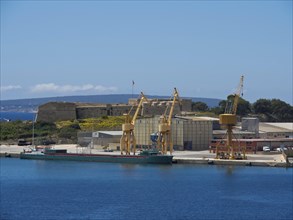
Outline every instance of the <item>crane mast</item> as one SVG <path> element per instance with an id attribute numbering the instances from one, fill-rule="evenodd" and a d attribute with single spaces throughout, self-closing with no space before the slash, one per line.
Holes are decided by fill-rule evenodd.
<path id="1" fill-rule="evenodd" d="M 243 88 L 243 84 L 244 76 L 242 75 L 240 79 L 239 86 L 238 84 L 237 92 L 235 93 L 233 105 L 232 114 L 236 115 L 237 111 L 238 104 L 240 95 L 244 95 L 242 94 Z"/>
<path id="2" fill-rule="evenodd" d="M 166 118 L 166 114 L 167 108 L 163 116 L 160 117 L 159 125 L 158 140 L 158 149 L 160 149 L 162 153 L 163 154 L 167 154 L 167 150 L 169 145 L 170 154 L 172 154 L 173 150 L 173 145 L 171 128 L 172 122 L 172 116 L 174 111 L 175 103 L 179 100 L 179 96 L 178 92 L 176 88 L 174 88 L 173 99 L 169 114 L 168 118 Z"/>
<path id="3" fill-rule="evenodd" d="M 232 130 L 235 125 L 236 125 L 237 121 L 237 114 L 236 116 L 238 104 L 241 93 L 241 92 L 243 89 L 243 84 L 244 76 L 242 75 L 240 79 L 240 83 L 239 84 L 236 92 L 234 95 L 233 105 L 228 105 L 231 103 L 227 102 L 227 106 L 224 114 L 220 114 L 219 117 L 219 123 L 224 127 L 227 129 L 227 138 L 226 145 L 228 152 L 229 159 L 235 159 L 234 148 L 233 149 L 232 138 L 232 134 L 233 134 Z M 216 157 L 218 160 L 218 147 L 216 150 Z M 243 158 L 244 160 L 245 156 L 245 154 Z"/>
<path id="4" fill-rule="evenodd" d="M 142 106 L 143 102 L 148 101 L 147 99 L 141 91 L 140 99 L 139 103 L 135 112 L 135 113 L 132 118 L 131 118 L 130 114 L 132 110 L 132 107 L 130 110 L 126 115 L 125 113 L 125 122 L 126 123 L 122 124 L 122 136 L 120 140 L 120 148 L 121 154 L 122 156 L 124 152 L 126 155 L 130 155 L 131 147 L 132 145 L 133 149 L 133 153 L 135 156 L 136 150 L 136 141 L 134 133 L 135 122 L 139 112 Z"/>

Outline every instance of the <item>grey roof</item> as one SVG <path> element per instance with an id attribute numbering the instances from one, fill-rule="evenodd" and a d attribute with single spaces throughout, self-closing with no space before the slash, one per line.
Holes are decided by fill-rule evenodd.
<path id="1" fill-rule="evenodd" d="M 293 132 L 293 123 L 259 123 L 259 131 L 266 132 Z"/>
<path id="2" fill-rule="evenodd" d="M 184 119 L 198 121 L 219 121 L 219 119 L 217 118 L 205 116 L 176 116 L 176 118 L 180 119 Z"/>
<path id="3" fill-rule="evenodd" d="M 265 139 L 259 139 L 254 138 L 250 139 L 236 139 L 239 141 L 244 141 L 259 142 L 293 142 L 293 138 L 281 138 Z M 212 140 L 220 141 L 222 140 L 220 139 L 214 139 Z"/>
<path id="4" fill-rule="evenodd" d="M 285 122 L 283 123 L 266 123 L 266 124 L 280 128 L 285 129 L 287 129 L 293 131 L 293 123 L 289 123 Z"/>
<path id="5" fill-rule="evenodd" d="M 101 133 L 114 136 L 122 136 L 123 132 L 121 131 L 98 131 L 98 133 Z"/>
<path id="6" fill-rule="evenodd" d="M 233 129 L 233 133 L 236 134 L 255 134 L 255 132 L 244 131 L 236 129 Z M 213 130 L 213 134 L 216 135 L 223 135 L 227 133 L 227 131 L 225 130 Z"/>

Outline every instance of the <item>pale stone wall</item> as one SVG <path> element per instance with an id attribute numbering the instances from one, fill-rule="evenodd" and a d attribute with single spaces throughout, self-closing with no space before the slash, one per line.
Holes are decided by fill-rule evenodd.
<path id="1" fill-rule="evenodd" d="M 111 105 L 110 112 L 110 114 L 108 115 L 115 116 L 119 116 L 125 114 L 127 114 L 130 110 L 132 106 L 128 105 Z M 131 114 L 135 114 L 134 113 L 137 108 L 136 106 L 132 108 L 132 110 Z"/>
<path id="2" fill-rule="evenodd" d="M 76 118 L 76 106 L 74 103 L 56 102 L 50 102 L 40 106 L 39 105 L 37 117 L 37 121 L 52 122 L 66 120 L 75 120 Z"/>
<path id="3" fill-rule="evenodd" d="M 132 108 L 131 114 L 132 116 L 138 107 L 127 104 L 95 104 L 77 103 L 55 102 L 50 102 L 43 105 L 39 106 L 37 121 L 53 122 L 57 121 L 70 120 L 90 118 L 96 117 L 109 116 L 120 116 L 129 112 Z M 141 111 L 140 110 L 139 115 L 144 116 L 148 116 L 163 115 L 165 111 L 168 116 L 171 106 L 172 102 L 165 100 L 154 100 L 150 103 L 143 103 Z M 182 100 L 182 106 L 180 107 L 178 103 L 175 104 L 173 115 L 180 114 L 180 108 L 184 111 L 191 111 L 191 100 L 187 100 Z"/>
<path id="4" fill-rule="evenodd" d="M 163 101 L 161 102 L 145 103 L 143 104 L 142 113 L 143 116 L 148 116 L 163 115 L 166 111 L 166 115 L 169 115 L 170 110 L 172 103 L 167 101 Z M 173 116 L 177 114 L 180 114 L 180 107 L 178 103 L 175 103 L 174 109 L 173 112 Z"/>
<path id="5" fill-rule="evenodd" d="M 106 116 L 120 116 L 124 114 L 129 112 L 131 108 L 131 106 L 127 105 L 116 105 L 106 104 L 108 105 L 90 106 L 79 106 L 77 109 L 77 118 L 80 119 L 90 118 Z M 136 109 L 136 107 L 133 107 L 131 114 L 133 114 Z"/>
<path id="6" fill-rule="evenodd" d="M 87 106 L 83 107 L 81 106 L 76 109 L 77 113 L 77 118 L 79 119 L 92 118 L 106 116 L 108 115 L 107 106 L 105 105 L 106 106 L 101 106 L 97 107 L 93 106 Z"/>

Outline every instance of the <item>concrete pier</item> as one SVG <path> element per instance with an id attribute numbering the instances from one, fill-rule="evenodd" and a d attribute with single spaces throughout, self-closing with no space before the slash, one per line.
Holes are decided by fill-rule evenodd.
<path id="1" fill-rule="evenodd" d="M 175 151 L 173 154 L 173 162 L 179 164 L 195 164 L 218 165 L 224 165 L 247 166 L 255 166 L 278 167 L 293 167 L 286 160 L 286 159 L 282 153 L 268 154 L 264 152 L 260 152 L 256 154 L 247 154 L 247 160 L 225 160 L 215 159 L 215 154 L 207 151 Z M 101 149 L 92 149 L 82 148 L 76 145 L 71 144 L 67 145 L 53 145 L 52 148 L 57 149 L 67 149 L 67 152 L 72 153 L 83 153 L 104 154 L 119 155 L 120 151 L 109 152 L 105 152 Z M 29 146 L 5 145 L 0 145 L 0 157 L 11 157 L 15 158 L 19 157 L 20 153 L 25 150 L 29 150 Z"/>

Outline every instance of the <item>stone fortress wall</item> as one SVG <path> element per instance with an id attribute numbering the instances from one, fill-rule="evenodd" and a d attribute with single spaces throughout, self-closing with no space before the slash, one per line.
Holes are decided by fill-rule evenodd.
<path id="1" fill-rule="evenodd" d="M 56 102 L 50 102 L 39 106 L 38 111 L 37 117 L 36 121 L 51 122 L 70 120 L 82 119 L 89 118 L 95 118 L 105 116 L 120 116 L 127 113 L 131 110 L 131 114 L 133 115 L 139 103 L 139 99 L 129 99 L 128 104 L 105 104 L 83 103 Z M 143 103 L 142 108 L 140 115 L 143 116 L 150 116 L 161 115 L 166 112 L 168 115 L 172 102 L 173 101 L 161 99 L 152 99 L 147 103 Z M 182 111 L 191 111 L 192 105 L 192 99 L 182 99 L 180 105 L 176 102 L 173 115 L 178 114 Z"/>

